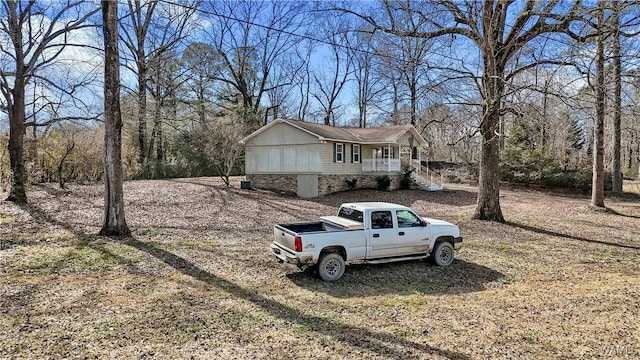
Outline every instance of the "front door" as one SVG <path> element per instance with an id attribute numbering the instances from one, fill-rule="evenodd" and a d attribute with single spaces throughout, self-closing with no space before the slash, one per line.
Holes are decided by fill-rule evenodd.
<path id="1" fill-rule="evenodd" d="M 370 215 L 370 222 L 371 226 L 369 230 L 369 243 L 367 247 L 367 258 L 371 259 L 384 257 L 395 256 L 397 253 L 397 249 L 398 235 L 393 223 L 392 212 L 390 211 L 373 211 Z"/>

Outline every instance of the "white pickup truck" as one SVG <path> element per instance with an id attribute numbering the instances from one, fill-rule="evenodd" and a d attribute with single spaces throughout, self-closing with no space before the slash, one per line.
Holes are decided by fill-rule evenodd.
<path id="1" fill-rule="evenodd" d="M 453 263 L 454 253 L 462 246 L 462 239 L 457 226 L 445 221 L 421 217 L 408 207 L 391 203 L 375 202 L 342 204 L 336 216 L 322 216 L 321 221 L 284 224 L 275 224 L 273 230 L 274 240 L 270 247 L 272 253 L 280 263 L 296 264 L 300 269 L 316 265 L 319 276 L 326 281 L 336 281 L 344 274 L 346 262 L 360 260 L 373 264 L 409 260 L 422 259 L 430 256 L 437 265 L 445 266 Z"/>

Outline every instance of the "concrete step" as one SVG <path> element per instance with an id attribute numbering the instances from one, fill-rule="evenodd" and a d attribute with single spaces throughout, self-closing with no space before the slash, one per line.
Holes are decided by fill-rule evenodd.
<path id="1" fill-rule="evenodd" d="M 412 173 L 411 176 L 413 180 L 417 185 L 425 190 L 430 191 L 438 191 L 443 190 L 443 189 L 442 185 L 432 182 L 415 173 Z"/>

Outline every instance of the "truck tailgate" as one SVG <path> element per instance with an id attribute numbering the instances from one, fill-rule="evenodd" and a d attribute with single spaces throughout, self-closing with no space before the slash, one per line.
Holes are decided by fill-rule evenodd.
<path id="1" fill-rule="evenodd" d="M 295 251 L 295 234 L 288 230 L 276 224 L 273 229 L 274 235 L 273 233 L 274 242 L 275 242 L 282 247 L 290 250 L 291 251 Z"/>

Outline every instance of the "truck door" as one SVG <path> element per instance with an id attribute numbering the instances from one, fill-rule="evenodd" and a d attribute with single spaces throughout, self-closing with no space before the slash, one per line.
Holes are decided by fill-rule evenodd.
<path id="1" fill-rule="evenodd" d="M 392 211 L 372 211 L 370 214 L 370 225 L 367 250 L 367 258 L 376 258 L 394 256 L 397 254 L 398 233 L 393 224 Z"/>
<path id="2" fill-rule="evenodd" d="M 429 250 L 429 239 L 430 231 L 420 217 L 411 211 L 402 209 L 404 210 L 396 210 L 398 241 L 398 255 L 406 255 L 427 253 Z"/>

